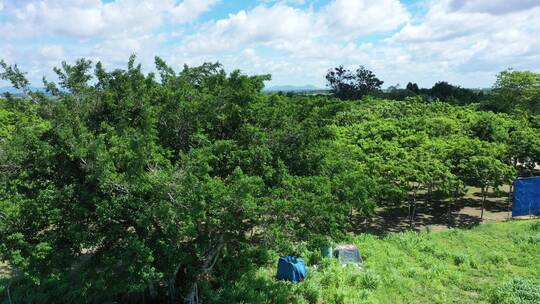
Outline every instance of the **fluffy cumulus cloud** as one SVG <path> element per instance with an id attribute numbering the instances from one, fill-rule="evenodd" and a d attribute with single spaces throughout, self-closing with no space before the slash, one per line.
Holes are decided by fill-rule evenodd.
<path id="1" fill-rule="evenodd" d="M 124 64 L 131 53 L 137 53 L 144 66 L 151 68 L 154 55 L 158 55 L 175 65 L 194 64 L 210 61 L 221 61 L 228 69 L 239 68 L 249 73 L 272 73 L 275 84 L 307 84 L 324 85 L 324 74 L 328 68 L 341 64 L 352 67 L 362 64 L 374 70 L 388 85 L 413 81 L 428 87 L 440 79 L 466 86 L 489 86 L 496 72 L 509 67 L 520 69 L 540 70 L 540 1 L 536 0 L 419 0 L 414 3 L 395 0 L 252 0 L 109 0 L 0 0 L 0 35 L 4 40 L 0 45 L 0 56 L 27 65 L 31 74 L 40 73 L 55 61 L 68 60 L 83 57 L 102 61 L 114 67 Z"/>
<path id="2" fill-rule="evenodd" d="M 442 68 L 451 72 L 469 72 L 473 71 L 491 73 L 511 66 L 521 69 L 538 69 L 540 50 L 540 3 L 536 1 L 489 1 L 477 0 L 465 1 L 454 0 L 450 1 L 441 1 L 432 5 L 422 20 L 418 24 L 409 23 L 389 40 L 394 45 L 401 47 L 419 61 L 438 62 Z M 512 7 L 507 5 L 513 3 Z"/>
<path id="3" fill-rule="evenodd" d="M 470 12 L 481 13 L 486 13 L 498 15 L 502 15 L 514 12 L 519 11 L 530 9 L 535 7 L 540 6 L 540 1 L 536 0 L 515 0 L 511 1 L 505 0 L 454 0 L 450 2 L 450 8 L 453 10 L 458 10 Z"/>
<path id="4" fill-rule="evenodd" d="M 409 13 L 403 4 L 398 1 L 392 0 L 364 1 L 336 0 L 325 7 L 321 13 L 321 17 L 327 22 L 328 29 L 342 36 L 356 36 L 388 31 L 391 31 L 410 19 Z"/>
<path id="5" fill-rule="evenodd" d="M 196 19 L 201 14 L 208 10 L 218 2 L 218 0 L 185 0 L 176 6 L 170 11 L 176 23 L 183 23 L 192 21 Z"/>
<path id="6" fill-rule="evenodd" d="M 238 60 L 240 67 L 257 72 L 273 72 L 277 83 L 287 79 L 298 84 L 308 81 L 323 85 L 322 76 L 327 68 L 339 64 L 351 65 L 366 64 L 391 84 L 399 82 L 416 81 L 428 86 L 439 80 L 447 80 L 466 86 L 490 86 L 496 72 L 509 67 L 540 70 L 540 2 L 525 0 L 508 1 L 490 0 L 458 0 L 422 1 L 415 6 L 423 6 L 422 13 L 409 11 L 403 3 L 394 0 L 364 1 L 333 0 L 318 7 L 308 6 L 300 7 L 278 1 L 259 5 L 252 9 L 231 14 L 226 18 L 209 22 L 198 28 L 195 34 L 189 35 L 182 40 L 177 49 L 182 58 L 192 58 L 199 62 L 202 54 L 228 54 L 223 62 L 235 62 L 232 58 L 245 56 L 243 49 L 257 50 L 257 56 L 266 56 L 267 60 L 259 60 L 257 65 L 247 60 Z M 374 41 L 362 41 L 365 36 L 376 37 Z"/>
<path id="7" fill-rule="evenodd" d="M 217 1 L 213 0 L 185 0 L 179 3 L 173 0 L 118 0 L 110 2 L 104 2 L 100 0 L 42 0 L 40 1 L 21 1 L 7 6 L 6 16 L 7 21 L 0 29 L 7 35 L 19 36 L 56 35 L 80 38 L 93 38 L 97 36 L 106 37 L 123 35 L 124 36 L 152 32 L 159 28 L 165 21 L 169 19 L 176 23 L 185 23 L 193 20 L 202 13 L 211 8 Z"/>
<path id="8" fill-rule="evenodd" d="M 62 60 L 63 60 L 65 55 L 63 46 L 59 45 L 45 45 L 39 49 L 39 53 L 44 60 L 46 60 L 58 62 Z"/>
<path id="9" fill-rule="evenodd" d="M 317 36 L 320 28 L 313 13 L 282 4 L 278 4 L 270 7 L 259 6 L 248 12 L 243 10 L 234 14 L 230 14 L 228 18 L 210 22 L 201 27 L 197 33 L 187 37 L 183 42 L 181 50 L 188 54 L 201 53 L 213 53 L 217 51 L 234 50 L 242 47 L 246 45 L 267 44 L 275 45 L 285 41 L 292 41 Z"/>
<path id="10" fill-rule="evenodd" d="M 213 21 L 200 28 L 198 32 L 185 40 L 189 43 L 184 48 L 195 52 L 238 48 L 246 44 L 265 44 L 280 48 L 287 48 L 287 44 L 292 45 L 299 45 L 313 40 L 328 41 L 349 41 L 357 37 L 370 34 L 392 31 L 410 19 L 409 14 L 404 5 L 396 0 L 383 0 L 379 1 L 359 0 L 354 1 L 344 0 L 334 0 L 318 9 L 311 8 L 299 8 L 288 5 L 284 2 L 279 2 L 270 6 L 260 5 L 248 11 L 242 10 L 223 19 Z M 311 46 L 322 47 L 326 42 Z"/>

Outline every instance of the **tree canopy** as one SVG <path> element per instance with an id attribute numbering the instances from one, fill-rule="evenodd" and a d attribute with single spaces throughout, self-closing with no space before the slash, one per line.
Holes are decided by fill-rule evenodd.
<path id="1" fill-rule="evenodd" d="M 501 112 L 523 111 L 534 114 L 540 114 L 540 73 L 536 73 L 529 71 L 515 71 L 510 69 L 500 72 L 496 77 L 496 81 L 493 87 L 493 96 L 491 101 L 485 105 L 486 108 Z"/>
<path id="2" fill-rule="evenodd" d="M 326 77 L 328 87 L 330 87 L 333 94 L 340 99 L 347 100 L 360 99 L 366 95 L 378 92 L 384 82 L 378 79 L 373 72 L 367 69 L 363 66 L 360 66 L 357 70 L 353 72 L 341 66 L 328 70 Z"/>
<path id="3" fill-rule="evenodd" d="M 540 118 L 532 113 L 526 116 L 479 111 L 476 105 L 459 106 L 437 101 L 428 104 L 418 97 L 408 97 L 403 102 L 364 95 L 379 89 L 382 82 L 362 67 L 354 74 L 340 67 L 330 72 L 338 90 L 356 100 L 343 101 L 327 96 L 287 96 L 261 93 L 268 75 L 249 76 L 237 71 L 227 73 L 220 64 L 210 63 L 176 70 L 160 58 L 155 59 L 156 73 L 145 73 L 132 55 L 125 69 L 108 70 L 101 64 L 83 59 L 56 67 L 57 82 L 44 81 L 48 94 L 32 92 L 24 72 L 3 62 L 1 76 L 27 91 L 26 98 L 5 97 L 0 103 L 0 260 L 6 260 L 15 271 L 13 297 L 19 302 L 132 302 L 145 297 L 159 298 L 163 302 L 194 301 L 199 296 L 219 303 L 222 299 L 212 294 L 256 265 L 268 262 L 269 251 L 287 255 L 306 247 L 315 248 L 328 239 L 343 239 L 354 227 L 353 217 L 371 218 L 379 206 L 409 205 L 410 227 L 414 227 L 417 193 L 437 191 L 449 199 L 461 195 L 462 187 L 498 188 L 519 174 L 532 174 L 531 168 L 540 160 Z"/>

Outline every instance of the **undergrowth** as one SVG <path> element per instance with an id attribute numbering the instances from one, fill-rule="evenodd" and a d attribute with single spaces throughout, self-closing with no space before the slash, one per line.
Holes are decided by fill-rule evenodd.
<path id="1" fill-rule="evenodd" d="M 361 269 L 353 266 L 342 267 L 335 259 L 319 259 L 317 250 L 301 252 L 310 266 L 307 280 L 296 284 L 274 280 L 278 252 L 268 261 L 268 265 L 243 275 L 239 281 L 226 285 L 211 297 L 213 303 L 417 303 L 517 303 L 522 304 L 539 303 L 540 263 L 540 243 L 533 241 L 540 230 L 540 221 L 513 221 L 509 222 L 485 224 L 469 230 L 452 230 L 434 233 L 403 232 L 380 238 L 370 235 L 351 236 L 343 241 L 356 244 L 360 249 L 364 262 Z"/>

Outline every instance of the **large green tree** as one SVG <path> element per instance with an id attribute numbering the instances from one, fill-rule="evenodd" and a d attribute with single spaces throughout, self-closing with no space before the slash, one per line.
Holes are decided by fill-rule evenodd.
<path id="1" fill-rule="evenodd" d="M 501 112 L 511 112 L 517 110 L 524 111 L 533 114 L 540 114 L 540 74 L 529 71 L 515 71 L 510 69 L 500 72 L 496 77 L 496 81 L 493 86 L 493 94 L 492 99 L 486 106 L 491 109 Z"/>
<path id="2" fill-rule="evenodd" d="M 127 301 L 130 297 L 144 292 L 163 297 L 172 303 L 182 298 L 195 303 L 201 289 L 215 276 L 239 275 L 222 265 L 250 250 L 252 245 L 263 239 L 271 249 L 277 239 L 289 242 L 305 238 L 302 231 L 315 235 L 340 235 L 347 226 L 348 204 L 341 204 L 330 177 L 320 175 L 321 151 L 317 148 L 319 141 L 330 136 L 325 130 L 326 119 L 339 109 L 325 100 L 305 99 L 293 104 L 283 97 L 262 95 L 261 91 L 268 76 L 247 76 L 237 71 L 227 74 L 219 64 L 207 64 L 197 67 L 185 67 L 178 72 L 156 57 L 157 75 L 144 73 L 132 56 L 126 69 L 107 71 L 101 63 L 94 64 L 84 59 L 56 68 L 58 83 L 43 80 L 51 98 L 31 91 L 24 74 L 16 67 L 2 63 L 2 77 L 25 89 L 35 104 L 31 106 L 25 98 L 7 100 L 0 113 L 1 132 L 7 136 L 0 141 L 1 172 L 0 223 L 1 258 L 8 261 L 18 275 L 15 286 L 32 288 L 35 292 L 29 295 L 19 291 L 20 301 L 40 302 L 76 302 L 82 299 L 92 302 Z M 17 106 L 21 109 L 15 113 L 9 109 Z"/>
<path id="3" fill-rule="evenodd" d="M 379 92 L 381 87 L 384 82 L 377 78 L 374 73 L 363 66 L 361 66 L 354 72 L 347 69 L 341 66 L 329 70 L 326 76 L 327 84 L 331 89 L 332 93 L 337 97 L 344 100 L 348 100 L 361 99 L 363 96 Z"/>

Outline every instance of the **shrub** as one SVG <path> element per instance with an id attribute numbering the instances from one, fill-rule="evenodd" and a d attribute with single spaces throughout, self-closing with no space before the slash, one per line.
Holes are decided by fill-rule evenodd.
<path id="1" fill-rule="evenodd" d="M 459 266 L 465 263 L 468 258 L 466 255 L 462 254 L 457 254 L 453 256 L 453 261 L 456 266 Z"/>
<path id="2" fill-rule="evenodd" d="M 529 236 L 527 240 L 527 242 L 530 244 L 534 244 L 532 245 L 539 244 L 540 244 L 540 233 L 537 234 L 532 236 Z"/>
<path id="3" fill-rule="evenodd" d="M 379 286 L 380 282 L 380 277 L 376 274 L 372 272 L 364 272 L 360 279 L 360 284 L 364 289 L 375 290 Z"/>
<path id="4" fill-rule="evenodd" d="M 487 256 L 487 259 L 491 264 L 496 265 L 500 265 L 504 264 L 508 262 L 508 260 L 506 256 L 500 253 L 496 252 L 492 253 Z"/>
<path id="5" fill-rule="evenodd" d="M 319 252 L 315 251 L 310 253 L 309 252 L 307 262 L 310 266 L 319 264 L 321 262 L 322 258 L 321 254 Z"/>
<path id="6" fill-rule="evenodd" d="M 474 269 L 478 269 L 478 262 L 474 259 L 470 259 L 469 262 L 469 266 Z"/>
<path id="7" fill-rule="evenodd" d="M 303 283 L 300 287 L 300 291 L 304 299 L 309 303 L 318 303 L 319 300 L 321 295 L 321 291 L 320 286 L 319 286 L 308 280 Z"/>
<path id="8" fill-rule="evenodd" d="M 533 304 L 540 303 L 540 285 L 535 284 L 525 279 L 519 278 L 514 278 L 504 284 L 493 290 L 490 298 L 490 303 L 495 304 Z"/>

